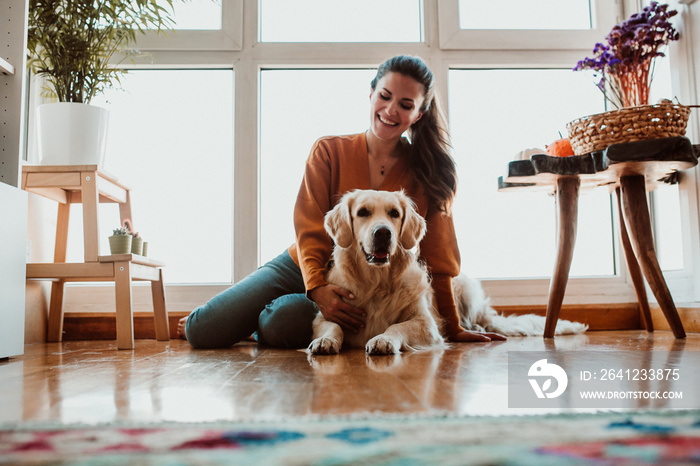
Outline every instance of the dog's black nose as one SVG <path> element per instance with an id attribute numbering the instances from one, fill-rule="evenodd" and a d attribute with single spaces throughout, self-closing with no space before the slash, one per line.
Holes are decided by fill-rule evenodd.
<path id="1" fill-rule="evenodd" d="M 374 239 L 376 245 L 387 245 L 390 241 L 392 233 L 390 229 L 384 226 L 379 226 L 374 229 L 373 234 Z"/>

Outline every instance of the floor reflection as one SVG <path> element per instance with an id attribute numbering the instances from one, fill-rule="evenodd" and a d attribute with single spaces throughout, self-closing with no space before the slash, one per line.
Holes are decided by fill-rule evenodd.
<path id="1" fill-rule="evenodd" d="M 669 332 L 595 332 L 546 340 L 539 338 L 512 338 L 507 341 L 481 344 L 453 344 L 445 348 L 387 356 L 368 356 L 361 350 L 346 351 L 333 356 L 310 356 L 304 351 L 279 350 L 247 343 L 223 350 L 194 350 L 184 341 L 158 342 L 138 339 L 135 351 L 117 351 L 113 341 L 51 343 L 27 346 L 25 356 L 0 362 L 0 422 L 35 421 L 83 422 L 144 421 L 204 422 L 218 420 L 278 419 L 283 417 L 377 413 L 480 415 L 533 414 L 558 412 L 577 407 L 570 394 L 561 396 L 554 407 L 509 408 L 509 352 L 543 352 L 550 362 L 559 362 L 570 373 L 578 374 L 592 367 L 634 369 L 657 367 L 680 370 L 680 380 L 666 378 L 634 384 L 626 380 L 610 382 L 610 390 L 682 391 L 689 400 L 700 399 L 693 391 L 700 387 L 700 335 L 689 335 L 686 340 L 675 340 Z M 619 409 L 664 409 L 677 407 L 669 399 L 630 400 Z M 571 389 L 577 390 L 584 385 L 584 379 L 569 380 Z M 523 390 L 531 390 L 525 379 Z M 526 372 L 531 363 L 524 362 Z"/>

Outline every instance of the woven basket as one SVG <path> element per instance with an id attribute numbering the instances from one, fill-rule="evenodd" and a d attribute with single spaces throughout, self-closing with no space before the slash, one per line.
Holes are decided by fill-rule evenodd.
<path id="1" fill-rule="evenodd" d="M 567 124 L 568 135 L 575 154 L 581 155 L 607 148 L 610 144 L 685 135 L 685 130 L 690 112 L 690 108 L 682 105 L 672 104 L 657 104 L 624 108 L 599 114 L 592 115 L 573 120 Z"/>

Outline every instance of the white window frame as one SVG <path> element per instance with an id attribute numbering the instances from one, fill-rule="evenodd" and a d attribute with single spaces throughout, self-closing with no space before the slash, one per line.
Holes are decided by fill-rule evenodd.
<path id="1" fill-rule="evenodd" d="M 472 49 L 505 50 L 551 50 L 554 43 L 558 49 L 592 49 L 595 43 L 600 42 L 610 30 L 613 25 L 620 21 L 622 9 L 618 1 L 604 0 L 591 0 L 593 28 L 586 30 L 497 30 L 476 30 L 464 29 L 460 28 L 459 0 L 440 0 L 438 4 L 439 24 L 439 39 L 440 47 L 444 50 L 467 50 Z"/>
<path id="2" fill-rule="evenodd" d="M 143 37 L 138 38 L 138 47 L 143 50 L 154 51 L 160 50 L 167 51 L 179 50 L 184 51 L 191 50 L 198 51 L 240 51 L 243 47 L 243 28 L 241 27 L 243 19 L 243 6 L 244 0 L 221 0 L 222 12 L 222 28 L 218 30 L 177 30 L 159 34 L 149 30 Z"/>
<path id="3" fill-rule="evenodd" d="M 259 266 L 259 102 L 261 70 L 280 68 L 358 68 L 375 67 L 388 57 L 398 54 L 420 55 L 435 73 L 437 90 L 447 106 L 448 73 L 451 68 L 569 68 L 591 51 L 595 43 L 603 39 L 607 31 L 572 33 L 573 39 L 531 39 L 527 49 L 523 48 L 527 38 L 522 31 L 498 31 L 502 45 L 483 31 L 473 37 L 458 28 L 457 0 L 423 0 L 423 42 L 417 43 L 261 43 L 258 34 L 259 9 L 257 0 L 223 0 L 225 31 L 179 31 L 177 42 L 167 43 L 148 37 L 138 43 L 139 48 L 151 52 L 148 57 L 138 59 L 133 66 L 139 68 L 190 67 L 233 68 L 235 73 L 234 152 L 234 233 L 233 282 L 241 280 Z M 700 301 L 700 168 L 683 172 L 680 187 L 682 201 L 684 250 L 689 258 L 684 270 L 667 274 L 668 283 L 676 302 Z M 623 259 L 617 261 L 618 276 L 602 278 L 570 278 L 564 302 L 582 304 L 636 302 L 636 297 Z M 496 305 L 541 305 L 547 302 L 549 279 L 486 280 L 484 286 Z M 689 40 L 683 39 L 671 48 L 675 89 L 681 102 L 698 103 L 697 72 L 698 52 Z M 219 285 L 167 286 L 169 311 L 189 311 L 226 287 Z M 112 305 L 113 289 L 106 287 L 82 287 L 91 290 L 67 295 L 67 309 L 90 309 L 97 302 L 104 302 L 107 309 Z M 695 26 L 695 35 L 700 34 L 700 15 L 697 1 L 693 6 L 676 4 L 689 31 Z M 637 0 L 594 0 L 598 12 L 608 4 L 623 2 L 625 17 L 638 8 Z M 700 119 L 695 111 L 688 128 L 688 136 L 694 141 L 700 141 Z M 134 303 L 137 310 L 142 299 L 148 301 L 148 292 L 135 293 Z M 619 227 L 615 210 L 614 226 Z M 622 17 L 619 13 L 615 15 L 616 23 Z M 508 42 L 510 48 L 501 48 Z"/>

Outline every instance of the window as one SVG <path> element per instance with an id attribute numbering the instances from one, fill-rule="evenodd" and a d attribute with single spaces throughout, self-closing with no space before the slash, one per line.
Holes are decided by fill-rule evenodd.
<path id="1" fill-rule="evenodd" d="M 569 0 L 565 1 L 549 0 L 536 0 L 528 1 L 508 0 L 504 2 L 480 2 L 476 0 L 440 0 L 438 4 L 440 46 L 444 49 L 459 50 L 481 49 L 492 50 L 583 49 L 591 49 L 596 42 L 600 42 L 616 22 L 616 18 L 620 13 L 620 3 L 607 0 Z"/>
<path id="2" fill-rule="evenodd" d="M 500 29 L 523 30 L 529 29 L 544 30 L 586 30 L 592 27 L 592 14 L 589 0 L 531 0 L 525 2 L 521 0 L 509 0 L 501 1 L 496 4 L 479 0 L 459 0 L 459 17 L 461 29 Z"/>
<path id="3" fill-rule="evenodd" d="M 166 283 L 228 283 L 232 280 L 233 192 L 232 154 L 233 150 L 232 92 L 233 88 L 233 72 L 229 70 L 139 70 L 130 72 L 122 78 L 123 89 L 111 91 L 93 103 L 110 109 L 110 123 L 105 164 L 105 171 L 123 180 L 131 190 L 134 227 L 149 244 L 150 255 L 167 264 Z M 68 261 L 82 261 L 82 212 L 78 204 L 72 208 L 69 238 Z M 102 204 L 100 214 L 101 254 L 109 254 L 106 238 L 118 224 L 119 214 L 116 204 Z"/>
<path id="4" fill-rule="evenodd" d="M 454 206 L 456 226 L 464 270 L 476 278 L 551 277 L 555 250 L 555 204 L 552 198 L 541 192 L 515 194 L 497 191 L 497 178 L 505 173 L 507 165 L 519 151 L 529 148 L 540 148 L 566 134 L 565 123 L 579 116 L 603 111 L 603 99 L 596 87 L 588 82 L 586 76 L 566 70 L 491 69 L 487 70 L 450 70 L 449 75 L 449 103 L 451 128 L 460 184 Z M 609 193 L 602 188 L 580 196 L 577 240 L 570 276 L 599 276 L 615 274 L 611 205 Z"/>
<path id="5" fill-rule="evenodd" d="M 175 22 L 174 30 L 159 34 L 152 31 L 144 36 L 137 36 L 138 50 L 147 51 L 193 51 L 204 52 L 241 50 L 243 33 L 243 2 L 249 0 L 187 0 L 187 1 L 173 1 L 173 18 Z M 184 59 L 186 63 L 196 62 L 201 65 L 201 60 L 190 57 Z M 163 8 L 170 9 L 168 5 L 162 2 Z M 153 55 L 149 53 L 149 58 L 153 60 Z M 153 66 L 152 60 L 146 64 Z M 176 62 L 183 60 L 181 56 Z"/>
<path id="6" fill-rule="evenodd" d="M 655 245 L 660 266 L 664 271 L 681 270 L 684 266 L 680 198 L 678 185 L 660 187 L 652 193 L 652 201 L 654 225 Z"/>
<path id="7" fill-rule="evenodd" d="M 125 91 L 110 93 L 101 104 L 113 109 L 107 168 L 134 189 L 135 226 L 150 243 L 151 255 L 167 263 L 165 279 L 170 283 L 169 311 L 190 310 L 284 250 L 294 241 L 292 212 L 307 157 L 315 140 L 325 135 L 361 132 L 367 129 L 369 85 L 376 66 L 390 56 L 402 53 L 424 57 L 435 74 L 437 91 L 448 109 L 460 181 L 455 207 L 456 224 L 465 273 L 487 279 L 487 290 L 497 304 L 545 303 L 555 250 L 555 200 L 543 193 L 498 193 L 496 181 L 519 150 L 544 145 L 566 134 L 565 123 L 575 118 L 604 110 L 602 98 L 589 75 L 569 71 L 616 23 L 630 15 L 631 1 L 585 0 L 546 0 L 491 2 L 469 0 L 190 0 L 176 3 L 177 30 L 164 36 L 139 36 L 137 48 L 147 53 L 123 64 L 137 68 L 124 78 Z M 635 297 L 623 266 L 617 267 L 617 205 L 604 188 L 582 193 L 579 204 L 578 234 L 566 299 L 576 302 L 632 302 Z M 683 183 L 652 192 L 657 250 L 663 268 L 677 274 L 699 268 L 687 258 L 700 256 L 692 227 L 697 225 L 696 175 L 688 176 Z M 690 102 L 692 69 L 681 75 L 674 71 L 674 91 L 657 95 Z M 194 230 L 206 235 L 193 252 L 178 252 L 180 232 Z M 166 176 L 153 183 L 153 165 L 172 167 Z M 68 260 L 82 260 L 82 245 L 71 245 Z M 104 213 L 103 237 L 117 214 Z M 222 285 L 174 287 L 173 283 L 216 283 Z M 141 208 L 162 204 L 157 218 Z M 687 290 L 690 278 L 668 284 Z M 73 217 L 72 228 L 79 229 L 79 210 Z M 657 86 L 668 72 L 657 69 Z M 166 109 L 153 116 L 150 107 Z M 524 5 L 536 16 L 517 10 Z M 136 139 L 138 134 L 149 135 L 143 142 Z"/>
<path id="8" fill-rule="evenodd" d="M 189 0 L 186 2 L 173 2 L 174 16 L 177 30 L 218 30 L 222 28 L 222 0 Z"/>
<path id="9" fill-rule="evenodd" d="M 675 185 L 663 186 L 651 193 L 651 204 L 653 211 L 653 224 L 657 254 L 661 268 L 665 271 L 680 270 L 684 268 L 682 227 L 681 220 L 681 208 L 679 186 Z M 668 57 L 657 58 L 651 92 L 650 103 L 654 103 L 663 98 L 673 98 L 673 93 L 671 83 L 671 72 Z"/>
<path id="10" fill-rule="evenodd" d="M 421 30 L 421 0 L 295 0 L 260 0 L 261 38 L 262 42 L 420 42 L 422 37 Z"/>
<path id="11" fill-rule="evenodd" d="M 369 100 L 370 82 L 375 74 L 375 70 L 266 70 L 261 73 L 261 91 L 260 224 L 260 237 L 261 263 L 265 263 L 282 252 L 294 242 L 293 209 L 304 171 L 305 161 L 314 142 L 322 136 L 358 133 L 367 129 L 369 122 Z"/>

